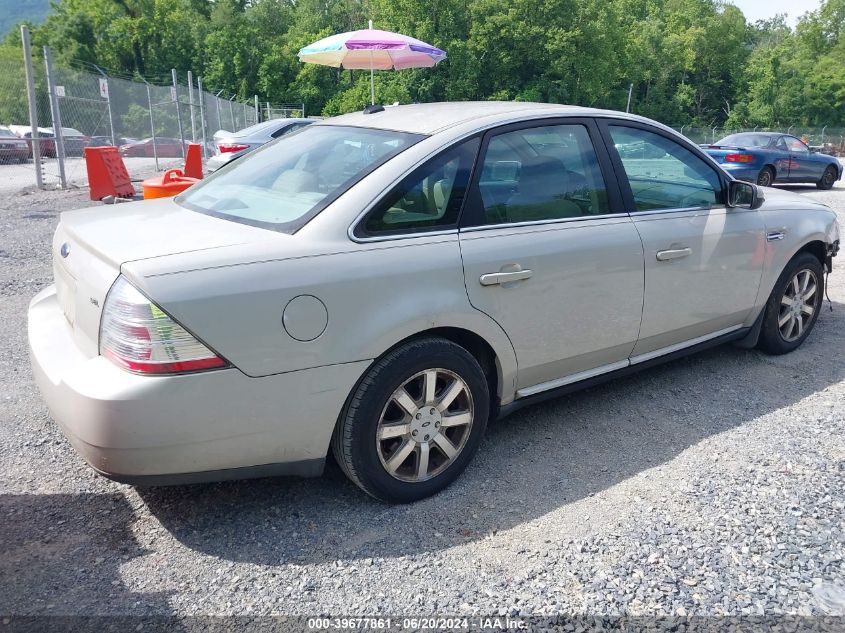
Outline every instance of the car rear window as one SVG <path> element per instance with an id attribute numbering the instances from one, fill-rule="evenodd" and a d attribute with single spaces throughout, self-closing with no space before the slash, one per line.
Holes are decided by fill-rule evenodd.
<path id="1" fill-rule="evenodd" d="M 295 232 L 330 203 L 373 170 L 423 138 L 419 135 L 385 130 L 341 126 L 311 125 L 293 135 L 286 135 L 239 159 L 206 180 L 190 188 L 176 199 L 177 203 L 191 210 L 237 222 L 289 233 Z"/>
<path id="2" fill-rule="evenodd" d="M 750 148 L 761 147 L 766 147 L 770 144 L 771 137 L 767 135 L 750 133 L 743 134 L 732 134 L 717 141 L 716 145 L 720 145 L 737 146 Z"/>

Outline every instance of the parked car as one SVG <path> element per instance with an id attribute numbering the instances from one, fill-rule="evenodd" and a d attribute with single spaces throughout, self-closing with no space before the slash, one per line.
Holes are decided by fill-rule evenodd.
<path id="1" fill-rule="evenodd" d="M 105 136 L 93 136 L 88 143 L 88 147 L 100 147 L 117 146 L 117 147 L 138 142 L 137 139 L 125 137 L 119 137 L 115 139 L 117 145 L 113 145 L 111 137 Z"/>
<path id="2" fill-rule="evenodd" d="M 819 189 L 831 189 L 836 181 L 842 178 L 843 166 L 836 158 L 813 151 L 801 140 L 788 134 L 763 132 L 750 132 L 729 135 L 712 144 L 702 146 L 723 168 L 736 178 L 756 183 L 762 186 L 769 186 L 775 183 L 815 183 Z"/>
<path id="3" fill-rule="evenodd" d="M 153 147 L 153 138 L 146 138 L 139 141 L 128 143 L 119 148 L 121 155 L 128 157 L 153 157 L 157 154 L 159 158 L 183 157 L 183 145 L 180 139 L 164 137 L 156 137 L 155 142 L 155 154 Z"/>
<path id="4" fill-rule="evenodd" d="M 0 126 L 0 162 L 15 162 L 22 163 L 28 161 L 30 154 L 30 148 L 28 143 L 13 133 L 8 127 Z"/>
<path id="5" fill-rule="evenodd" d="M 736 180 L 688 140 L 662 125 L 635 115 L 554 105 L 484 102 L 409 105 L 327 119 L 265 146 L 190 188 L 179 197 L 138 202 L 119 215 L 104 207 L 63 213 L 53 240 L 55 283 L 34 297 L 29 309 L 29 344 L 36 382 L 65 435 L 96 470 L 119 481 L 153 485 L 279 474 L 318 475 L 330 449 L 351 480 L 371 495 L 392 502 L 409 502 L 438 492 L 456 478 L 477 451 L 489 419 L 550 397 L 728 341 L 774 354 L 790 353 L 808 337 L 821 311 L 824 276 L 840 246 L 839 228 L 833 210 L 805 197 Z M 615 145 L 648 144 L 652 160 L 620 156 Z M 544 152 L 568 147 L 567 159 Z"/>
<path id="6" fill-rule="evenodd" d="M 289 118 L 287 119 L 278 119 L 259 123 L 236 132 L 230 132 L 223 130 L 216 132 L 213 137 L 216 154 L 207 161 L 206 170 L 212 172 L 275 139 L 300 129 L 314 122 L 314 119 L 300 118 Z"/>
<path id="7" fill-rule="evenodd" d="M 41 157 L 56 157 L 57 153 L 54 135 L 50 132 L 46 132 L 39 128 L 38 133 L 40 152 Z M 28 148 L 28 157 L 33 158 L 32 139 L 32 131 L 30 126 L 18 125 L 8 125 L 9 129 L 16 135 L 27 142 Z"/>
<path id="8" fill-rule="evenodd" d="M 84 147 L 88 144 L 89 138 L 79 131 L 73 128 L 66 127 L 62 127 L 62 138 L 65 154 L 67 157 L 75 157 L 82 156 L 84 151 Z M 55 137 L 55 130 L 51 127 L 38 128 L 41 133 Z"/>

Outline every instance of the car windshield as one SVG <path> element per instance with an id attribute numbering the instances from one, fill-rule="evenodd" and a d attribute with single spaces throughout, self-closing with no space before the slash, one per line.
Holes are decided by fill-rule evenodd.
<path id="1" fill-rule="evenodd" d="M 0 135 L 5 136 L 14 136 L 14 135 L 8 127 L 0 126 Z"/>
<path id="2" fill-rule="evenodd" d="M 295 134 L 287 135 L 236 161 L 206 180 L 192 187 L 176 199 L 177 203 L 191 210 L 246 224 L 292 233 L 296 231 L 315 215 L 374 169 L 423 138 L 419 135 L 376 129 L 311 124 Z"/>
<path id="3" fill-rule="evenodd" d="M 735 146 L 752 148 L 761 147 L 765 147 L 769 145 L 771 139 L 770 135 L 749 133 L 735 134 L 724 137 L 715 143 L 716 145 Z"/>

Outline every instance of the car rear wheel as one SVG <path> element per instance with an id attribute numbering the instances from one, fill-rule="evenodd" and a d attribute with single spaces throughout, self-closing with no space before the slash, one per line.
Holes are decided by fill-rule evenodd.
<path id="1" fill-rule="evenodd" d="M 765 166 L 759 173 L 757 179 L 757 184 L 760 186 L 771 186 L 774 181 L 775 177 L 774 171 L 771 167 Z"/>
<path id="2" fill-rule="evenodd" d="M 332 440 L 333 454 L 347 476 L 367 493 L 381 500 L 394 503 L 412 502 L 432 495 L 444 489 L 464 470 L 478 448 L 487 424 L 490 399 L 487 380 L 477 360 L 464 348 L 448 340 L 430 338 L 412 341 L 390 352 L 373 366 L 355 389 L 341 415 Z"/>
<path id="3" fill-rule="evenodd" d="M 761 350 L 770 354 L 782 354 L 790 352 L 800 346 L 810 333 L 818 317 L 823 297 L 823 268 L 818 259 L 810 253 L 799 253 L 786 267 L 777 281 L 768 301 L 758 345 Z"/>
<path id="4" fill-rule="evenodd" d="M 831 165 L 826 168 L 820 180 L 816 184 L 817 188 L 824 190 L 828 190 L 832 188 L 838 175 L 835 167 Z"/>

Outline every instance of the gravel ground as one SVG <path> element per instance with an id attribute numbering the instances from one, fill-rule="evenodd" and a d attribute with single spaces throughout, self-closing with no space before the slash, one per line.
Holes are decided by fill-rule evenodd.
<path id="1" fill-rule="evenodd" d="M 49 249 L 58 211 L 87 205 L 81 192 L 37 192 L 0 201 L 0 614 L 109 614 L 164 615 L 218 614 L 467 614 L 503 615 L 556 614 L 590 616 L 845 615 L 845 364 L 842 360 L 845 325 L 845 273 L 836 270 L 829 281 L 833 312 L 826 305 L 813 334 L 799 351 L 779 358 L 726 346 L 522 411 L 492 427 L 470 469 L 446 493 L 410 506 L 389 507 L 364 496 L 331 465 L 324 477 L 311 480 L 273 479 L 168 488 L 136 489 L 100 478 L 74 453 L 51 420 L 32 382 L 25 345 L 27 302 L 51 278 Z M 793 189 L 836 208 L 845 227 L 845 184 L 835 190 Z"/>

